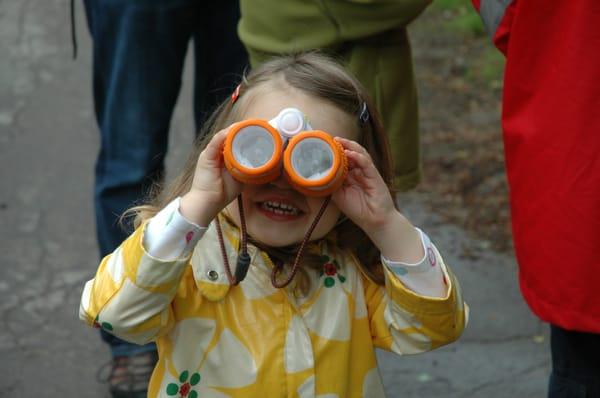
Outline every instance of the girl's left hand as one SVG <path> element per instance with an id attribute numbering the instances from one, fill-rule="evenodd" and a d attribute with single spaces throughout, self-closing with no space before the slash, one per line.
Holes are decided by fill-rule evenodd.
<path id="1" fill-rule="evenodd" d="M 365 148 L 353 141 L 339 137 L 334 138 L 343 146 L 345 154 L 348 160 L 348 174 L 342 187 L 332 195 L 332 199 L 339 209 L 368 235 L 372 242 L 377 246 L 384 257 L 394 261 L 415 262 L 420 260 L 424 254 L 419 233 L 412 225 L 395 207 L 392 195 Z"/>
<path id="2" fill-rule="evenodd" d="M 345 215 L 368 234 L 384 227 L 387 222 L 392 220 L 397 212 L 394 202 L 389 190 L 366 149 L 356 142 L 340 137 L 334 137 L 343 147 L 348 161 L 348 173 L 343 186 L 332 195 L 332 200 Z"/>

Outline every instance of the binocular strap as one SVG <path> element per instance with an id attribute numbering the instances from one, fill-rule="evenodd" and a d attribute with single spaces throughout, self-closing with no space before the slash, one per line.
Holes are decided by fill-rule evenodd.
<path id="1" fill-rule="evenodd" d="M 241 194 L 237 197 L 240 217 L 241 241 L 240 250 L 237 261 L 235 275 L 232 274 L 227 256 L 219 218 L 215 218 L 218 238 L 226 274 L 231 285 L 237 285 L 244 279 L 248 271 L 250 264 L 250 258 L 247 251 L 247 233 Z M 309 240 L 311 235 L 331 200 L 331 196 L 327 196 L 318 212 L 304 236 L 296 256 L 290 272 L 283 281 L 279 282 L 278 277 L 283 268 L 283 264 L 275 264 L 271 276 L 271 283 L 276 288 L 284 288 L 292 281 L 298 270 L 300 259 Z"/>

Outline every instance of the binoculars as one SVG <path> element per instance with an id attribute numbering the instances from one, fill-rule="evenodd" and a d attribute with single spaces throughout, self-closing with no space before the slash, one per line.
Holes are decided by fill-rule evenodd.
<path id="1" fill-rule="evenodd" d="M 233 177 L 240 182 L 247 184 L 266 184 L 279 178 L 282 173 L 291 187 L 307 196 L 321 197 L 330 195 L 341 186 L 347 173 L 347 160 L 342 146 L 328 134 L 322 131 L 312 129 L 304 114 L 296 108 L 285 108 L 272 120 L 251 119 L 234 124 L 227 135 L 223 151 L 225 166 Z"/>

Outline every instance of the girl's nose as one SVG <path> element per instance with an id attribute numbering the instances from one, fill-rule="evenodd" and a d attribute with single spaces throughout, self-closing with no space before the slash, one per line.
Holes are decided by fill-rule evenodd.
<path id="1" fill-rule="evenodd" d="M 292 189 L 283 174 L 281 174 L 277 179 L 270 183 L 280 189 Z"/>

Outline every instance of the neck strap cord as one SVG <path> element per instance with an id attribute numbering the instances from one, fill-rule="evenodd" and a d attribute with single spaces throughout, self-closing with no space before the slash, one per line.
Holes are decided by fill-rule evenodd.
<path id="1" fill-rule="evenodd" d="M 280 282 L 278 280 L 278 274 L 280 274 L 283 268 L 283 264 L 279 264 L 274 267 L 271 276 L 271 283 L 276 288 L 284 288 L 290 283 L 296 274 L 299 266 L 300 260 L 306 246 L 310 239 L 311 235 L 327 207 L 331 199 L 331 195 L 326 198 L 302 240 L 301 244 L 296 256 L 290 272 L 284 280 Z"/>
<path id="2" fill-rule="evenodd" d="M 230 284 L 237 285 L 246 277 L 250 264 L 250 257 L 247 251 L 247 242 L 248 238 L 241 194 L 237 197 L 240 217 L 241 241 L 236 267 L 235 275 L 232 274 L 227 255 L 221 227 L 218 217 L 215 219 L 217 233 L 225 270 Z M 278 275 L 283 271 L 283 264 L 276 264 L 273 269 L 271 276 L 271 283 L 276 288 L 283 288 L 290 284 L 297 272 L 302 255 L 309 240 L 320 219 L 330 202 L 332 196 L 328 196 L 325 200 L 304 236 L 296 256 L 290 272 L 282 281 L 278 281 Z"/>

